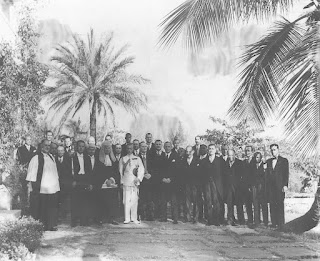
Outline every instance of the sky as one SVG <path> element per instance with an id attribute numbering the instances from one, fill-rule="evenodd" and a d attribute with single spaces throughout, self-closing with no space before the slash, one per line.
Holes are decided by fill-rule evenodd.
<path id="1" fill-rule="evenodd" d="M 48 2 L 40 10 L 39 19 L 48 21 L 44 27 L 43 31 L 49 47 L 52 47 L 52 42 L 57 43 L 65 40 L 65 31 L 72 31 L 85 37 L 90 28 L 94 29 L 97 35 L 108 32 L 113 31 L 115 35 L 115 43 L 117 47 L 128 43 L 130 46 L 128 54 L 136 56 L 135 64 L 130 68 L 133 72 L 141 74 L 151 80 L 151 84 L 142 88 L 149 98 L 148 108 L 135 118 L 131 117 L 121 111 L 117 111 L 116 124 L 117 128 L 130 132 L 134 122 L 142 118 L 143 131 L 156 132 L 156 129 L 163 127 L 144 120 L 154 117 L 173 117 L 180 120 L 190 137 L 199 134 L 203 134 L 205 130 L 212 127 L 209 116 L 213 116 L 227 119 L 227 111 L 230 105 L 234 93 L 237 87 L 237 58 L 241 55 L 242 47 L 258 40 L 270 24 L 257 25 L 252 23 L 245 26 L 239 26 L 231 30 L 229 34 L 224 34 L 212 47 L 208 48 L 196 57 L 192 55 L 182 48 L 181 42 L 177 42 L 172 48 L 164 50 L 158 47 L 158 40 L 160 33 L 159 23 L 172 10 L 184 1 L 180 0 L 82 0 L 45 0 Z M 301 10 L 300 6 L 291 14 L 292 18 Z M 47 45 L 44 40 L 43 46 Z"/>

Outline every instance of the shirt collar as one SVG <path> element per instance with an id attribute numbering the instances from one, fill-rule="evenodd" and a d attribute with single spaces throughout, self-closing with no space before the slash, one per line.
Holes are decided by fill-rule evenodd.
<path id="1" fill-rule="evenodd" d="M 80 155 L 77 151 L 77 156 L 79 157 L 83 157 L 83 153 L 81 154 Z"/>

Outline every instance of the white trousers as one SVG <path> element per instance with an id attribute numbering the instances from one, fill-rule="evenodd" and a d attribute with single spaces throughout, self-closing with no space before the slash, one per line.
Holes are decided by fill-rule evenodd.
<path id="1" fill-rule="evenodd" d="M 135 186 L 123 186 L 123 195 L 124 213 L 125 221 L 137 221 L 137 212 L 138 206 L 139 192 L 139 188 Z"/>

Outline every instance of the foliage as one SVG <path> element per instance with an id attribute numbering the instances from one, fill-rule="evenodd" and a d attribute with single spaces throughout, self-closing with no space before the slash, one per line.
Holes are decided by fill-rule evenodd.
<path id="1" fill-rule="evenodd" d="M 12 162 L 8 160 L 12 155 L 15 146 L 18 142 L 20 137 L 27 133 L 32 135 L 38 127 L 37 124 L 37 118 L 43 111 L 39 104 L 43 87 L 48 75 L 48 68 L 37 61 L 37 41 L 39 36 L 37 33 L 37 26 L 32 14 L 32 10 L 33 6 L 26 5 L 22 5 L 19 14 L 18 32 L 16 36 L 16 41 L 14 45 L 4 42 L 0 43 L 0 114 L 0 164 L 2 168 L 2 172 L 5 171 L 9 172 L 12 166 Z"/>
<path id="2" fill-rule="evenodd" d="M 52 75 L 56 80 L 55 86 L 47 87 L 45 92 L 45 96 L 51 104 L 49 110 L 55 110 L 56 113 L 63 111 L 63 115 L 61 121 L 60 126 L 62 126 L 69 116 L 74 117 L 80 110 L 84 108 L 90 113 L 90 135 L 96 137 L 97 118 L 100 114 L 106 119 L 107 117 L 114 118 L 114 106 L 120 106 L 131 113 L 137 112 L 141 106 L 146 106 L 146 97 L 136 86 L 150 82 L 140 75 L 129 73 L 128 68 L 136 60 L 131 56 L 125 56 L 127 47 L 126 45 L 117 50 L 112 44 L 113 40 L 113 35 L 112 33 L 103 38 L 100 42 L 96 41 L 92 28 L 86 41 L 74 33 L 71 41 L 63 45 L 59 45 L 56 49 L 56 54 L 51 59 L 53 64 L 52 71 Z"/>
<path id="3" fill-rule="evenodd" d="M 165 17 L 160 25 L 162 28 L 161 36 L 159 41 L 161 45 L 169 46 L 175 43 L 180 36 L 183 36 L 183 42 L 191 51 L 197 51 L 203 48 L 207 45 L 211 45 L 222 33 L 228 31 L 231 27 L 240 23 L 246 23 L 253 19 L 265 21 L 268 18 L 278 15 L 279 11 L 283 13 L 287 12 L 293 4 L 294 0 L 239 0 L 235 1 L 225 0 L 187 0 L 171 12 Z"/>
<path id="4" fill-rule="evenodd" d="M 180 145 L 185 144 L 185 143 L 187 140 L 187 135 L 183 126 L 180 120 L 178 123 L 178 127 L 177 129 L 173 129 L 169 132 L 168 137 L 169 135 L 169 139 L 172 143 L 175 139 L 179 139 L 180 143 Z"/>
<path id="5" fill-rule="evenodd" d="M 40 247 L 40 243 L 43 233 L 43 227 L 41 223 L 29 217 L 22 217 L 21 219 L 4 221 L 0 223 L 0 257 L 8 257 L 12 260 L 27 260 L 31 257 L 30 252 L 33 252 Z M 5 258 L 0 260 L 6 260 Z"/>

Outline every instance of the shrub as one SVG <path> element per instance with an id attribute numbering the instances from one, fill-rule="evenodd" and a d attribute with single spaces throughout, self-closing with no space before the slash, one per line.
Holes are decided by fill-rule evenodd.
<path id="1" fill-rule="evenodd" d="M 0 260 L 6 260 L 7 257 L 13 260 L 28 260 L 30 257 L 30 252 L 34 252 L 38 248 L 40 247 L 41 238 L 43 234 L 43 225 L 38 221 L 36 221 L 30 217 L 23 217 L 17 220 L 12 220 L 6 221 L 0 224 Z"/>

